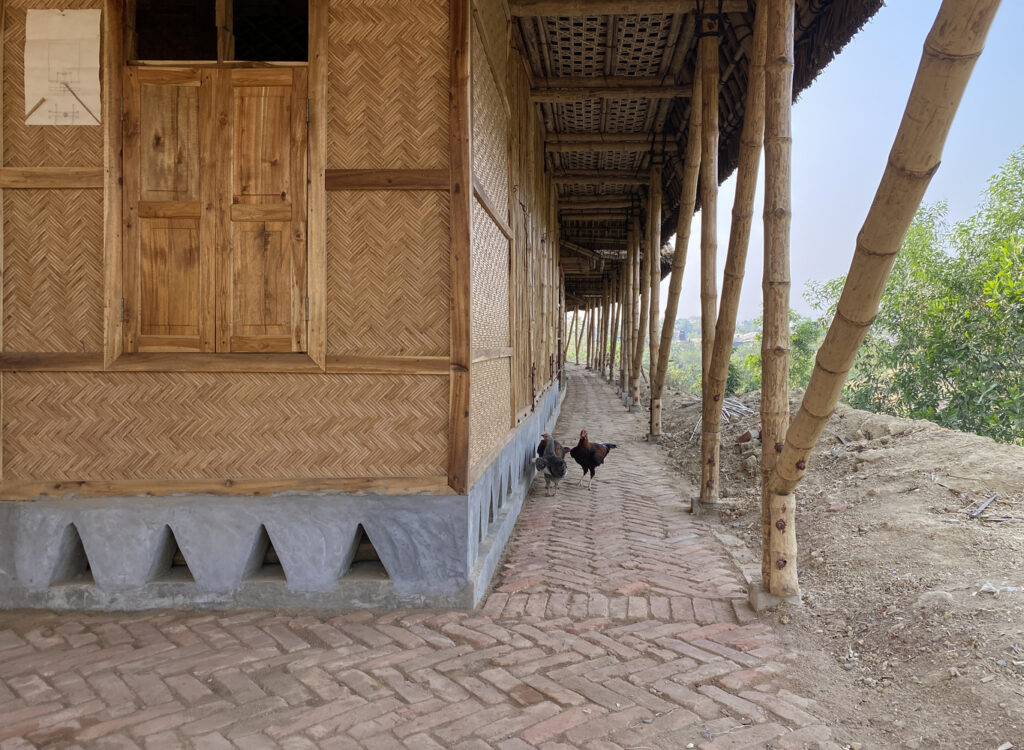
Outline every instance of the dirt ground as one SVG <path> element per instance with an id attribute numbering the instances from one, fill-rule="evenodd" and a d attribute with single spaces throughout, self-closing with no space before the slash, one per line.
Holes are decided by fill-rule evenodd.
<path id="1" fill-rule="evenodd" d="M 998 444 L 987 438 L 943 429 L 929 422 L 898 419 L 840 406 L 829 422 L 812 457 L 806 479 L 799 488 L 797 517 L 802 607 L 785 605 L 768 614 L 790 648 L 800 654 L 793 678 L 817 696 L 831 717 L 837 737 L 853 748 L 983 748 L 987 750 L 1024 750 L 1024 448 Z M 736 437 L 759 424 L 759 392 L 737 399 L 750 412 L 739 412 L 722 430 L 722 509 L 715 528 L 749 578 L 760 578 L 759 440 L 739 444 Z M 700 474 L 699 405 L 692 396 L 666 393 L 662 445 L 682 474 L 698 487 Z M 803 393 L 791 393 L 793 414 Z M 995 498 L 980 514 L 974 511 L 995 494 Z"/>

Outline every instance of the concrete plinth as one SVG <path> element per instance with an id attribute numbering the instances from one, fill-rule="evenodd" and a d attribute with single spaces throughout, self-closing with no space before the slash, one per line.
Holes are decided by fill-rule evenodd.
<path id="1" fill-rule="evenodd" d="M 760 581 L 750 583 L 748 590 L 748 602 L 755 611 L 760 612 L 777 606 L 784 603 L 799 606 L 803 603 L 801 597 L 799 590 L 794 596 L 780 596 L 772 594 L 768 591 L 762 588 Z"/>
<path id="2" fill-rule="evenodd" d="M 265 497 L 197 495 L 84 498 L 72 496 L 0 503 L 0 608 L 98 609 L 295 607 L 333 609 L 357 607 L 474 607 L 488 586 L 536 472 L 533 464 L 540 435 L 554 428 L 562 395 L 555 387 L 547 393 L 535 413 L 517 428 L 511 439 L 466 495 L 392 495 L 294 492 Z"/>

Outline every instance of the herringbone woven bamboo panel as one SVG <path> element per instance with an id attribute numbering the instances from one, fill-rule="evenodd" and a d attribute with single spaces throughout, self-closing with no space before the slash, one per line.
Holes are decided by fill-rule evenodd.
<path id="1" fill-rule="evenodd" d="M 103 340 L 103 226 L 103 191 L 99 189 L 65 190 L 4 190 L 3 239 L 4 350 L 39 352 L 100 352 Z"/>
<path id="2" fill-rule="evenodd" d="M 329 17 L 328 133 L 327 162 L 328 168 L 448 168 L 449 33 L 447 0 L 332 0 Z"/>
<path id="3" fill-rule="evenodd" d="M 3 165 L 16 167 L 35 166 L 103 166 L 103 140 L 101 125 L 67 127 L 61 126 L 25 126 L 24 78 L 24 54 L 26 9 L 85 9 L 102 7 L 102 0 L 9 0 L 3 5 L 6 14 L 4 35 L 3 76 L 4 93 L 3 102 Z"/>
<path id="4" fill-rule="evenodd" d="M 509 243 L 478 202 L 474 200 L 472 216 L 472 242 L 470 263 L 471 279 L 471 342 L 473 347 L 509 347 Z"/>
<path id="5" fill-rule="evenodd" d="M 509 188 L 508 133 L 508 118 L 484 51 L 482 38 L 474 25 L 473 34 L 473 60 L 472 64 L 473 92 L 473 166 L 474 176 L 484 187 L 495 211 L 500 212 L 502 218 L 507 220 Z"/>
<path id="6" fill-rule="evenodd" d="M 471 365 L 470 376 L 470 464 L 473 465 L 498 444 L 511 427 L 510 398 L 510 359 L 502 358 L 479 362 Z"/>
<path id="7" fill-rule="evenodd" d="M 331 191 L 328 195 L 328 319 L 327 350 L 330 355 L 393 356 L 447 356 L 449 349 L 449 193 L 442 191 Z"/>
<path id="8" fill-rule="evenodd" d="M 408 376 L 164 373 L 38 373 L 7 373 L 4 378 L 4 478 L 11 480 L 47 480 L 378 477 L 395 476 L 444 476 L 447 457 L 448 385 L 445 378 Z"/>
<path id="9" fill-rule="evenodd" d="M 496 68 L 495 75 L 498 86 L 503 90 L 507 90 L 508 42 L 509 23 L 505 15 L 504 4 L 501 0 L 476 0 L 473 4 L 484 29 L 484 43 L 487 47 L 489 57 Z"/>

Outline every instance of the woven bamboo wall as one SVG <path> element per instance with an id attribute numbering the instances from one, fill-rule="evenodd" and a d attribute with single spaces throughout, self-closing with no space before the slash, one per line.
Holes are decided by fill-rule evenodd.
<path id="1" fill-rule="evenodd" d="M 495 210 L 501 212 L 503 219 L 507 220 L 507 208 L 509 204 L 508 114 L 490 63 L 491 58 L 484 52 L 484 43 L 478 28 L 474 25 L 472 47 L 473 135 L 472 153 L 474 177 L 483 187 Z"/>
<path id="2" fill-rule="evenodd" d="M 509 395 L 510 389 L 510 361 L 507 357 L 474 363 L 470 370 L 470 464 L 474 465 L 502 440 L 510 430 L 511 416 Z"/>
<path id="3" fill-rule="evenodd" d="M 508 295 L 509 273 L 509 242 L 478 203 L 474 203 L 472 219 L 473 244 L 471 258 L 471 286 L 473 290 L 471 310 L 471 340 L 473 348 L 509 347 L 509 300 Z"/>
<path id="4" fill-rule="evenodd" d="M 3 267 L 4 351 L 73 352 L 100 352 L 103 339 L 103 275 L 102 190 L 22 190 L 5 190 L 3 197 Z"/>
<path id="5" fill-rule="evenodd" d="M 40 373 L 5 373 L 4 435 L 4 478 L 9 480 L 194 479 L 217 477 L 282 479 L 312 477 L 394 476 L 399 469 L 407 476 L 443 476 L 447 471 L 447 379 L 409 376 L 191 373 Z"/>
<path id="6" fill-rule="evenodd" d="M 444 168 L 448 166 L 448 107 L 449 85 L 448 54 L 449 41 L 447 0 L 330 0 L 329 28 L 328 137 L 328 168 Z"/>
<path id="7" fill-rule="evenodd" d="M 328 196 L 327 236 L 328 240 L 328 355 L 383 356 L 447 356 L 449 349 L 449 197 L 446 191 L 332 191 Z"/>

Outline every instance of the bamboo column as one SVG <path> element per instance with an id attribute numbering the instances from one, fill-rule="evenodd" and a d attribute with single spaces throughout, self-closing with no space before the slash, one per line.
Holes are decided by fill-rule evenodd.
<path id="1" fill-rule="evenodd" d="M 563 354 L 563 361 L 567 359 L 568 349 L 574 337 L 576 328 L 578 324 L 578 307 L 575 307 L 573 311 L 572 323 L 567 327 L 565 341 L 565 346 Z"/>
<path id="2" fill-rule="evenodd" d="M 701 356 L 702 366 L 702 410 L 707 408 L 707 403 L 711 398 L 709 376 L 714 340 L 714 330 L 717 313 L 717 287 L 716 282 L 718 165 L 719 127 L 719 17 L 715 15 L 701 17 L 701 37 L 699 43 L 700 71 L 702 86 L 702 112 L 700 182 L 701 188 L 701 283 L 700 287 L 702 346 Z M 718 497 L 717 484 L 711 477 L 718 467 L 718 452 L 711 452 L 713 436 L 707 435 L 705 426 L 702 430 L 702 476 L 700 494 L 700 506 L 716 503 Z"/>
<path id="3" fill-rule="evenodd" d="M 760 156 L 764 132 L 765 80 L 764 76 L 767 20 L 767 3 L 761 1 L 756 10 L 748 77 L 748 85 L 743 126 L 741 136 L 731 228 L 720 303 L 715 330 L 713 352 L 708 380 L 711 399 L 703 399 L 702 432 L 705 472 L 703 490 L 710 503 L 718 500 L 719 470 L 720 424 L 739 301 L 748 249 Z M 714 460 L 714 465 L 708 464 L 707 459 Z"/>
<path id="4" fill-rule="evenodd" d="M 789 413 L 788 388 L 789 344 L 789 240 L 791 213 L 790 188 L 791 119 L 794 22 L 794 0 L 768 0 L 766 70 L 764 238 L 761 424 L 762 428 L 762 529 L 768 539 L 762 558 L 762 586 L 777 596 L 794 596 L 798 594 L 795 524 L 794 496 L 769 492 L 769 481 L 787 432 Z"/>
<path id="5" fill-rule="evenodd" d="M 654 374 L 659 355 L 660 332 L 659 328 L 661 267 L 660 254 L 662 196 L 662 167 L 659 160 L 651 169 L 649 189 L 648 234 L 647 247 L 652 259 L 650 269 L 650 306 L 649 327 L 651 387 L 650 426 L 650 435 L 656 439 L 661 433 L 661 390 L 656 388 Z"/>
<path id="6" fill-rule="evenodd" d="M 924 53 L 883 176 L 857 240 L 856 249 L 837 310 L 820 350 L 800 409 L 790 428 L 769 485 L 773 495 L 790 498 L 806 469 L 808 457 L 839 398 L 847 374 L 879 306 L 881 295 L 907 229 L 932 177 L 937 170 L 948 131 L 999 4 L 999 0 L 944 0 L 924 46 Z"/>
<path id="7" fill-rule="evenodd" d="M 612 279 L 609 274 L 605 279 L 604 286 L 605 290 L 604 295 L 604 318 L 602 328 L 602 336 L 601 345 L 602 359 L 601 376 L 603 380 L 607 377 L 606 373 L 609 369 L 610 342 L 609 337 L 611 325 L 612 309 Z"/>
<path id="8" fill-rule="evenodd" d="M 584 336 L 586 351 L 584 362 L 587 369 L 590 369 L 590 361 L 591 347 L 590 340 L 593 323 L 593 308 L 591 298 L 587 298 L 586 306 L 587 304 L 586 320 Z"/>
<path id="9" fill-rule="evenodd" d="M 613 273 L 611 286 L 613 291 L 612 296 L 613 311 L 610 329 L 610 342 L 609 367 L 608 378 L 609 382 L 615 382 L 615 368 L 618 338 L 619 320 L 621 312 L 621 306 L 619 302 L 621 298 L 621 275 L 618 268 Z"/>
<path id="10" fill-rule="evenodd" d="M 633 282 L 636 276 L 636 266 L 637 260 L 633 243 L 632 224 L 627 229 L 627 262 L 625 270 L 624 289 L 623 335 L 621 371 L 622 391 L 623 400 L 628 409 L 631 405 L 632 361 L 634 318 L 635 312 L 634 303 L 636 292 Z"/>
<path id="11" fill-rule="evenodd" d="M 702 88 L 698 71 L 694 83 L 686 145 L 682 168 L 680 204 L 675 245 L 664 320 L 661 333 L 657 370 L 652 376 L 652 383 L 657 383 L 657 393 L 661 394 L 667 371 L 667 367 L 685 267 L 693 217 L 695 209 L 700 160 L 701 98 Z"/>
<path id="12" fill-rule="evenodd" d="M 641 375 L 642 361 L 649 310 L 650 298 L 650 285 L 647 280 L 650 278 L 651 254 L 649 247 L 645 247 L 643 254 L 638 285 L 641 293 L 640 307 L 633 361 L 634 369 L 634 375 L 631 390 L 633 401 L 632 411 L 640 410 L 639 383 Z M 638 246 L 643 246 L 644 242 L 637 242 Z"/>
<path id="13" fill-rule="evenodd" d="M 634 271 L 632 282 L 634 293 L 632 302 L 633 306 L 633 312 L 631 338 L 631 347 L 629 355 L 630 363 L 630 399 L 631 411 L 640 410 L 639 391 L 640 367 L 635 364 L 636 360 L 635 356 L 636 350 L 643 326 L 640 315 L 642 292 L 640 284 L 642 268 L 641 247 L 642 240 L 638 216 L 633 215 L 630 220 L 635 258 Z M 640 346 L 642 352 L 642 340 Z"/>

